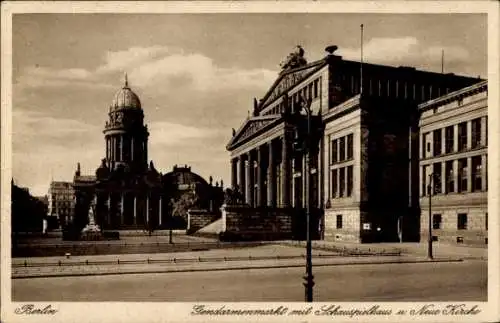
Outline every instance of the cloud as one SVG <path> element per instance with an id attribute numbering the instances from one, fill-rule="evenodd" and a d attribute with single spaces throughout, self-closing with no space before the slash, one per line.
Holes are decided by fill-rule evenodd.
<path id="1" fill-rule="evenodd" d="M 100 82 L 92 72 L 81 68 L 57 69 L 45 67 L 26 67 L 18 77 L 15 77 L 14 84 L 15 86 L 23 88 L 57 87 L 65 87 L 70 85 L 95 88 L 98 87 L 110 87 L 106 82 Z"/>
<path id="2" fill-rule="evenodd" d="M 207 139 L 216 135 L 218 130 L 205 128 L 200 128 L 162 121 L 158 122 L 153 122 L 149 124 L 150 140 L 151 144 L 160 149 L 166 146 L 185 146 L 190 143 L 198 143 L 192 139 Z"/>
<path id="3" fill-rule="evenodd" d="M 181 49 L 173 49 L 162 46 L 153 46 L 149 47 L 131 47 L 125 50 L 119 51 L 106 51 L 104 58 L 105 63 L 97 68 L 94 72 L 99 73 L 104 73 L 116 71 L 124 72 L 130 69 L 141 65 L 162 56 L 168 55 L 170 53 L 181 53 Z"/>
<path id="4" fill-rule="evenodd" d="M 230 68 L 218 66 L 211 58 L 199 53 L 186 53 L 180 48 L 174 48 L 162 46 L 152 46 L 150 47 L 133 47 L 120 51 L 109 51 L 104 54 L 102 64 L 91 70 L 79 68 L 61 69 L 56 69 L 44 67 L 30 67 L 22 70 L 15 83 L 19 86 L 32 88 L 49 86 L 56 87 L 62 87 L 70 85 L 93 87 L 117 87 L 110 84 L 111 77 L 115 78 L 118 73 L 128 72 L 131 85 L 143 88 L 153 88 L 162 92 L 167 85 L 170 89 L 180 88 L 184 90 L 208 92 L 224 90 L 232 90 L 252 88 L 263 90 L 267 89 L 277 77 L 277 71 L 268 70 L 263 68 L 249 69 L 234 67 Z"/>
<path id="5" fill-rule="evenodd" d="M 42 195 L 46 193 L 51 179 L 71 181 L 74 173 L 76 163 L 81 162 L 84 170 L 86 169 L 92 174 L 104 153 L 104 142 L 101 134 L 97 126 L 85 123 L 77 120 L 65 118 L 57 118 L 43 113 L 30 111 L 16 108 L 13 112 L 13 132 L 12 136 L 13 142 L 13 176 L 16 181 L 30 188 L 35 195 Z"/>
<path id="6" fill-rule="evenodd" d="M 373 38 L 366 42 L 363 47 L 363 51 L 364 61 L 370 63 L 393 65 L 395 66 L 402 65 L 415 66 L 420 68 L 440 66 L 442 51 L 444 49 L 446 64 L 456 64 L 460 62 L 467 64 L 470 57 L 469 51 L 465 48 L 457 46 L 429 46 L 424 44 L 414 37 L 401 37 L 397 38 Z M 339 55 L 351 60 L 360 60 L 360 47 L 352 48 L 347 47 L 339 49 Z"/>
<path id="7" fill-rule="evenodd" d="M 147 87 L 159 84 L 164 84 L 176 87 L 184 87 L 188 86 L 197 91 L 209 92 L 211 91 L 240 89 L 249 87 L 254 88 L 264 89 L 270 86 L 277 76 L 277 72 L 265 69 L 252 69 L 228 68 L 217 66 L 211 58 L 198 53 L 190 54 L 168 53 L 168 55 L 152 60 L 146 61 L 132 69 L 130 76 L 134 83 L 142 87 Z"/>

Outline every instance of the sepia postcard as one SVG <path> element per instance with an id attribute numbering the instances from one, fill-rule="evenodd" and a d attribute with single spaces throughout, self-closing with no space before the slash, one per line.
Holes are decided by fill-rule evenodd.
<path id="1" fill-rule="evenodd" d="M 356 322 L 499 322 L 498 142 L 499 94 L 499 3 L 492 1 L 157 1 L 62 2 L 8 1 L 1 5 L 1 305 L 1 322 Z"/>

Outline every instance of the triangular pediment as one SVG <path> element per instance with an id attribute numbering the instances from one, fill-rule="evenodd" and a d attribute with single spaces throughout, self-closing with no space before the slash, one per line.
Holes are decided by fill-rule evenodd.
<path id="1" fill-rule="evenodd" d="M 245 140 L 250 137 L 251 137 L 281 118 L 280 114 L 276 115 L 258 116 L 252 117 L 247 119 L 243 124 L 234 134 L 227 146 L 228 149 L 236 144 Z"/>
<path id="2" fill-rule="evenodd" d="M 302 67 L 294 69 L 284 72 L 282 72 L 261 101 L 260 107 L 258 108 L 262 109 L 269 104 L 279 97 L 284 93 L 306 78 L 308 76 L 323 67 L 326 63 L 323 59 L 306 65 Z"/>

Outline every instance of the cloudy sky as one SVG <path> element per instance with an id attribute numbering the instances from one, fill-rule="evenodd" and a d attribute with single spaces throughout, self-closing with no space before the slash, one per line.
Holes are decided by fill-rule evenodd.
<path id="1" fill-rule="evenodd" d="M 465 75 L 487 77 L 487 43 L 485 15 L 464 14 L 444 15 L 320 14 L 218 14 L 23 14 L 13 16 L 13 176 L 18 185 L 29 187 L 34 195 L 46 194 L 50 179 L 71 181 L 78 161 L 82 166 L 82 172 L 92 175 L 106 151 L 102 132 L 110 104 L 115 93 L 122 85 L 124 72 L 128 73 L 130 86 L 140 97 L 150 131 L 149 156 L 160 171 L 169 172 L 174 164 L 189 164 L 199 175 L 230 183 L 229 158 L 225 148 L 231 134 L 231 128 L 238 128 L 252 108 L 253 97 L 261 98 L 277 76 L 280 61 L 298 44 L 303 45 L 308 61 L 322 59 L 326 45 L 339 45 L 338 53 L 348 59 L 359 59 L 359 27 L 362 22 L 365 27 L 365 61 L 390 65 L 407 65 L 431 71 L 441 71 L 441 49 L 445 50 L 445 71 Z"/>

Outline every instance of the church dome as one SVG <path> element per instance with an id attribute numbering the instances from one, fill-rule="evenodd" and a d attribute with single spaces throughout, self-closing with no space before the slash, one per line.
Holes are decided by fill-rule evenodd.
<path id="1" fill-rule="evenodd" d="M 127 76 L 125 74 L 125 84 L 115 95 L 111 106 L 111 110 L 132 109 L 141 109 L 141 104 L 139 98 L 130 88 L 128 84 Z"/>

